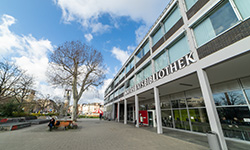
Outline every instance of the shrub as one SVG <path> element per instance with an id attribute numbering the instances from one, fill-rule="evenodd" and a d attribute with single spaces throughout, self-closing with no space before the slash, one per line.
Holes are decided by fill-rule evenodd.
<path id="1" fill-rule="evenodd" d="M 25 112 L 13 112 L 13 115 L 11 116 L 16 117 L 24 117 L 29 116 L 29 114 Z"/>
<path id="2" fill-rule="evenodd" d="M 1 105 L 0 108 L 0 112 L 1 116 L 8 117 L 12 117 L 13 116 L 13 112 L 18 110 L 18 105 L 13 103 L 14 102 L 9 102 L 9 103 Z"/>

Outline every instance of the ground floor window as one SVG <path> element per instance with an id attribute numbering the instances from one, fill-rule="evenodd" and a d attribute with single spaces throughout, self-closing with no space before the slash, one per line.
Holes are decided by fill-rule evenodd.
<path id="1" fill-rule="evenodd" d="M 162 123 L 163 127 L 167 127 L 179 129 L 205 133 L 211 130 L 209 124 L 207 115 L 203 98 L 200 90 L 198 89 L 194 89 L 192 90 L 186 91 L 161 97 L 161 101 Z"/>
<path id="2" fill-rule="evenodd" d="M 127 120 L 130 121 L 134 121 L 134 105 L 128 105 L 127 114 Z"/>
<path id="3" fill-rule="evenodd" d="M 233 80 L 217 84 L 211 85 L 214 100 L 223 131 L 225 137 L 241 139 L 242 140 L 250 141 L 250 110 L 249 112 L 250 104 L 249 100 L 250 96 L 250 77 L 246 77 L 241 79 Z M 204 100 L 201 93 L 200 88 L 191 90 L 160 97 L 161 104 L 162 126 L 167 127 L 179 129 L 192 131 L 205 133 L 211 130 L 210 127 L 207 113 Z"/>
<path id="4" fill-rule="evenodd" d="M 234 138 L 250 141 L 250 113 L 249 109 L 250 107 L 249 103 L 250 79 L 249 77 L 245 78 L 244 78 L 221 83 L 212 86 L 214 100 L 216 105 L 217 110 L 220 120 L 223 132 L 225 137 Z"/>

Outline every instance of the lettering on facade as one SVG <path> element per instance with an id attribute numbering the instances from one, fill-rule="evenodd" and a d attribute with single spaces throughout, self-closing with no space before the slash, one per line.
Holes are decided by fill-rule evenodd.
<path id="1" fill-rule="evenodd" d="M 196 61 L 193 57 L 193 52 L 192 52 L 188 54 L 176 61 L 159 71 L 150 76 L 134 86 L 131 87 L 126 90 L 124 94 L 125 95 L 132 93 L 135 91 L 147 86 L 147 85 L 151 84 L 156 81 L 161 79 L 177 71 L 182 69 L 191 64 L 196 62 Z"/>

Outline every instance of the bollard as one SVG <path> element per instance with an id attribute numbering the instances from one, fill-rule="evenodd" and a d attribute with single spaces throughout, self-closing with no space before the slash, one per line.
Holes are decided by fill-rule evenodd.
<path id="1" fill-rule="evenodd" d="M 210 130 L 207 134 L 208 141 L 210 149 L 211 150 L 221 150 L 221 148 L 218 137 L 217 133 L 211 131 Z"/>

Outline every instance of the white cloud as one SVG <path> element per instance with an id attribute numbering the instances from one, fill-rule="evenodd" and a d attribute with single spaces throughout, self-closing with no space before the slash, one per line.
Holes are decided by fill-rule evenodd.
<path id="1" fill-rule="evenodd" d="M 110 29 L 111 27 L 108 25 L 104 25 L 101 23 L 95 23 L 97 24 L 92 24 L 91 26 L 93 34 L 94 33 L 102 33 Z"/>
<path id="2" fill-rule="evenodd" d="M 143 25 L 141 26 L 135 31 L 136 37 L 136 43 L 139 44 L 144 37 L 148 31 L 149 30 L 149 26 Z"/>
<path id="3" fill-rule="evenodd" d="M 104 80 L 103 84 L 100 88 L 94 87 L 88 90 L 88 92 L 85 92 L 82 96 L 82 97 L 79 101 L 79 103 L 89 103 L 98 102 L 103 103 L 104 94 L 105 90 L 109 85 L 111 83 L 112 79 L 108 79 Z"/>
<path id="4" fill-rule="evenodd" d="M 93 38 L 92 34 L 85 34 L 84 36 L 89 43 Z"/>
<path id="5" fill-rule="evenodd" d="M 1 25 L 0 23 L 0 55 L 6 55 L 12 52 L 13 52 L 14 47 L 16 49 L 22 49 L 22 45 L 21 47 L 19 38 L 12 34 L 10 30 L 9 31 L 9 26 L 10 26 L 16 22 L 16 19 L 13 17 L 5 14 L 1 17 L 2 23 Z"/>
<path id="6" fill-rule="evenodd" d="M 14 17 L 8 15 L 4 15 L 1 17 L 2 21 L 0 25 L 0 55 L 4 57 L 10 57 L 12 61 L 13 61 L 19 66 L 23 69 L 27 71 L 27 73 L 35 77 L 35 83 L 34 88 L 39 92 L 45 95 L 49 94 L 51 99 L 56 96 L 63 98 L 64 90 L 63 88 L 57 88 L 50 86 L 47 82 L 46 73 L 49 61 L 46 53 L 53 51 L 54 47 L 48 39 L 37 39 L 30 34 L 26 36 L 24 35 L 18 35 L 13 32 L 9 29 L 11 25 L 15 24 L 16 20 Z M 103 102 L 103 94 L 105 89 L 111 81 L 111 79 L 104 80 L 104 85 L 100 89 L 96 88 L 92 88 L 91 90 L 85 92 L 80 102 L 91 102 L 89 103 L 98 102 Z M 87 35 L 89 39 L 93 38 L 91 34 Z"/>
<path id="7" fill-rule="evenodd" d="M 37 39 L 30 34 L 26 36 L 24 35 L 21 36 L 14 33 L 9 29 L 12 25 L 16 23 L 16 19 L 13 17 L 5 14 L 1 17 L 2 21 L 0 25 L 0 56 L 11 58 L 10 61 L 14 61 L 21 69 L 25 70 L 30 75 L 34 76 L 35 80 L 35 87 L 34 85 L 35 90 L 39 91 L 44 94 L 48 94 L 56 96 L 63 96 L 63 90 L 59 88 L 53 88 L 46 83 L 46 72 L 49 60 L 48 61 L 47 54 L 48 52 L 53 50 L 54 47 L 49 40 L 45 39 Z"/>
<path id="8" fill-rule="evenodd" d="M 111 51 L 113 56 L 115 56 L 115 58 L 121 62 L 121 65 L 123 65 L 129 57 L 131 53 L 130 50 L 131 52 L 131 46 L 130 48 L 129 46 L 127 51 L 121 50 L 121 49 L 117 47 L 113 47 L 113 49 Z"/>
<path id="9" fill-rule="evenodd" d="M 168 4 L 169 0 L 124 0 L 79 0 L 54 0 L 54 3 L 61 8 L 62 12 L 62 18 L 65 23 L 68 23 L 72 21 L 76 21 L 82 24 L 83 27 L 92 29 L 92 32 L 103 32 L 106 30 L 110 29 L 111 26 L 114 26 L 115 28 L 119 27 L 118 22 L 115 20 L 120 17 L 128 17 L 132 20 L 137 22 L 141 21 L 144 25 L 150 26 L 156 19 L 166 6 Z M 107 16 L 107 15 L 111 18 L 109 23 L 104 24 L 98 20 L 104 15 Z"/>

